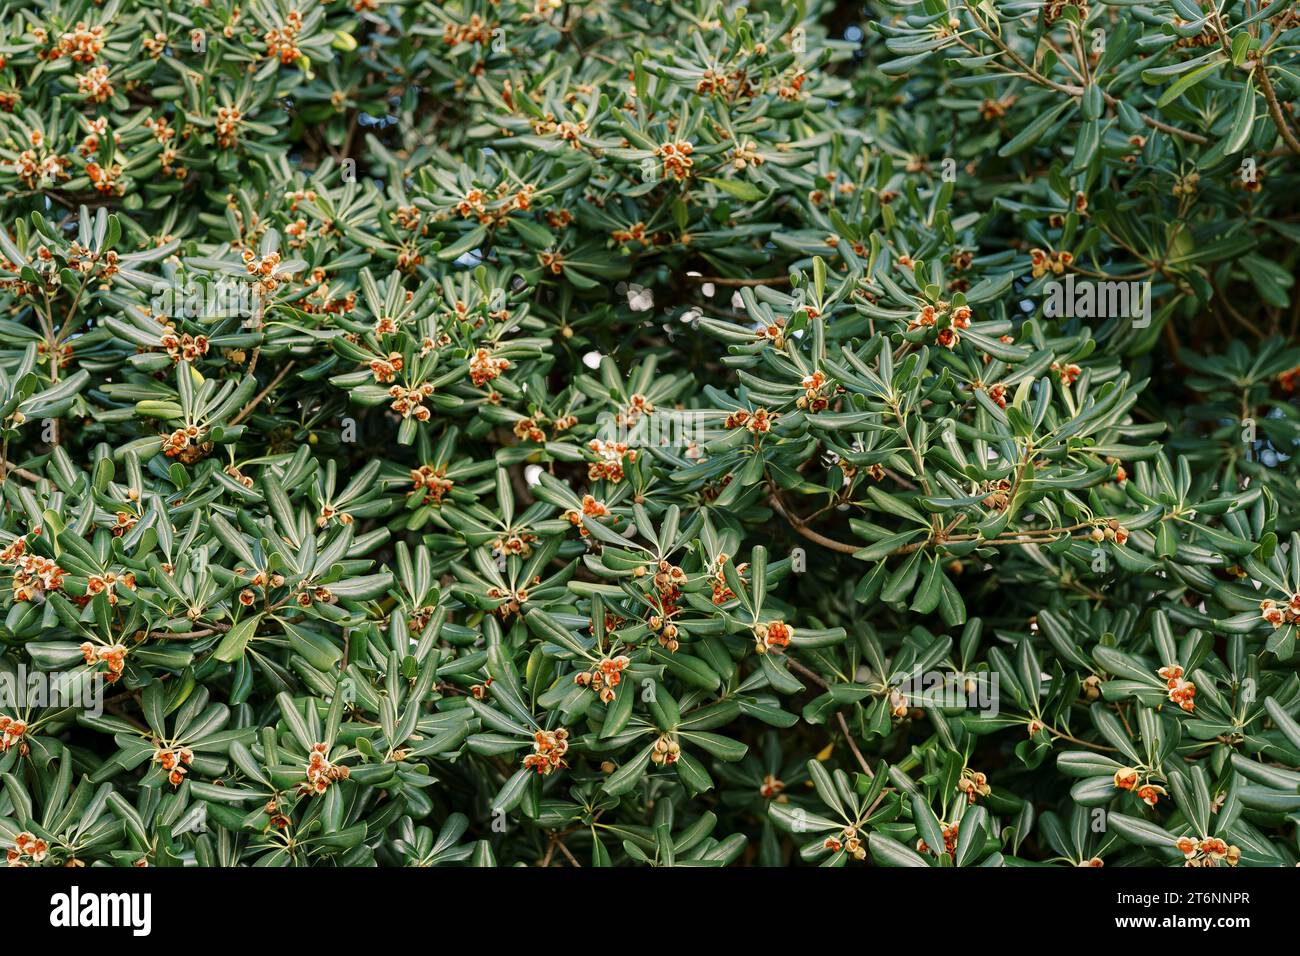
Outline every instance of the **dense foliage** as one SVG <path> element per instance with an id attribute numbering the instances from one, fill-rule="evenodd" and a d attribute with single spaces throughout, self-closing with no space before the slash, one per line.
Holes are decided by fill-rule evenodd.
<path id="1" fill-rule="evenodd" d="M 0 697 L 0 840 L 12 864 L 417 865 L 470 864 L 1287 865 L 1300 860 L 1300 536 L 1296 247 L 1300 9 L 1291 1 L 943 0 L 853 5 L 630 0 L 258 0 L 176 3 L 9 0 L 0 34 L 1 687 L 47 688 L 47 707 Z M 1149 292 L 1145 315 L 1052 298 L 1113 281 Z"/>

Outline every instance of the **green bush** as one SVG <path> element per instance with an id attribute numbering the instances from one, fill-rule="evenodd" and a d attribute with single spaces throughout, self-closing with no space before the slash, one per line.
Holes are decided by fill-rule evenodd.
<path id="1" fill-rule="evenodd" d="M 0 40 L 0 402 L 4 512 L 0 531 L 0 840 L 15 865 L 728 865 L 1295 865 L 1300 798 L 1300 498 L 1296 258 L 1300 14 L 1292 2 L 941 0 L 888 4 L 457 0 L 214 0 L 201 4 L 11 0 Z"/>

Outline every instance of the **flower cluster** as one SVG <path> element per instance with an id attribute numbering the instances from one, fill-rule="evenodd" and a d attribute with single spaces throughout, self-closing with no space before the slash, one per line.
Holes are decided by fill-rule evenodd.
<path id="1" fill-rule="evenodd" d="M 783 621 L 774 621 L 770 622 L 758 622 L 753 625 L 752 630 L 755 641 L 755 650 L 760 654 L 766 654 L 770 652 L 780 653 L 789 646 L 793 633 L 793 629 Z"/>
<path id="2" fill-rule="evenodd" d="M 285 22 L 282 27 L 269 29 L 264 36 L 268 56 L 278 58 L 283 65 L 290 65 L 296 62 L 302 54 L 296 39 L 303 26 L 302 15 L 299 11 L 291 9 L 287 12 Z"/>
<path id="3" fill-rule="evenodd" d="M 65 571 L 53 560 L 26 551 L 26 536 L 17 538 L 0 552 L 0 564 L 13 567 L 12 583 L 14 600 L 21 602 L 34 600 L 39 596 L 62 589 Z"/>
<path id="4" fill-rule="evenodd" d="M 1300 592 L 1296 592 L 1287 602 L 1280 602 L 1270 599 L 1266 599 L 1260 603 L 1260 617 L 1276 630 L 1284 626 L 1300 623 Z"/>
<path id="5" fill-rule="evenodd" d="M 729 414 L 724 421 L 724 428 L 729 429 L 747 428 L 755 436 L 769 433 L 776 419 L 780 417 L 778 413 L 770 412 L 767 408 L 760 407 L 751 412 L 745 409 L 739 409 Z"/>
<path id="6" fill-rule="evenodd" d="M 796 400 L 796 407 L 812 412 L 817 412 L 827 409 L 830 404 L 830 396 L 834 395 L 837 390 L 836 386 L 829 382 L 825 374 L 820 371 L 815 371 L 802 378 L 799 386 L 804 389 L 804 394 Z"/>
<path id="7" fill-rule="evenodd" d="M 856 860 L 861 861 L 866 859 L 866 850 L 859 831 L 856 827 L 851 826 L 846 828 L 837 836 L 826 837 L 823 847 L 834 852 L 844 851 Z M 924 846 L 924 840 L 920 844 Z"/>
<path id="8" fill-rule="evenodd" d="M 686 180 L 691 174 L 693 163 L 691 157 L 694 147 L 692 143 L 687 141 L 665 142 L 656 148 L 655 155 L 661 157 L 664 178 L 670 178 L 679 182 Z"/>
<path id="9" fill-rule="evenodd" d="M 439 504 L 455 485 L 454 481 L 446 477 L 447 471 L 446 466 L 423 465 L 410 471 L 410 476 L 413 486 L 413 494 L 421 494 L 423 503 L 434 504 Z"/>
<path id="10" fill-rule="evenodd" d="M 349 779 L 350 774 L 349 768 L 345 765 L 332 763 L 327 756 L 329 748 L 325 743 L 315 743 L 311 749 L 306 767 L 306 783 L 299 788 L 300 793 L 310 795 L 320 795 L 325 793 L 332 784 Z"/>
<path id="11" fill-rule="evenodd" d="M 28 725 L 26 721 L 0 714 L 0 753 L 6 752 L 11 748 L 17 748 L 22 755 L 28 752 L 29 746 L 24 739 L 28 731 Z"/>
<path id="12" fill-rule="evenodd" d="M 681 756 L 681 745 L 672 735 L 664 734 L 656 739 L 651 749 L 650 760 L 655 766 L 670 766 L 678 761 Z"/>
<path id="13" fill-rule="evenodd" d="M 232 106 L 222 106 L 217 109 L 215 123 L 217 142 L 220 147 L 227 149 L 233 148 L 238 138 L 239 126 L 243 118 L 241 111 L 237 108 Z"/>
<path id="14" fill-rule="evenodd" d="M 1103 525 L 1094 527 L 1090 530 L 1089 535 L 1092 541 L 1099 543 L 1105 541 L 1121 545 L 1125 545 L 1129 537 L 1129 531 L 1121 525 L 1117 519 L 1108 519 Z"/>
<path id="15" fill-rule="evenodd" d="M 102 103 L 109 99 L 114 93 L 114 88 L 111 82 L 109 68 L 103 64 L 94 67 L 86 73 L 77 77 L 78 89 L 92 101 L 96 103 Z"/>
<path id="16" fill-rule="evenodd" d="M 539 776 L 546 776 L 557 770 L 567 768 L 568 764 L 564 758 L 568 750 L 568 731 L 562 727 L 553 731 L 537 730 L 533 737 L 533 753 L 526 755 L 523 760 L 523 768 L 534 770 Z"/>
<path id="17" fill-rule="evenodd" d="M 1055 275 L 1061 275 L 1073 264 L 1074 258 L 1073 253 L 1066 251 L 1046 251 L 1036 248 L 1030 251 L 1030 257 L 1031 273 L 1034 278 L 1039 278 L 1050 272 Z"/>
<path id="18" fill-rule="evenodd" d="M 615 698 L 615 688 L 621 683 L 623 670 L 629 665 L 630 659 L 623 654 L 615 657 L 602 659 L 589 671 L 578 672 L 574 676 L 575 685 L 591 688 L 603 703 L 611 703 Z"/>
<path id="19" fill-rule="evenodd" d="M 371 361 L 369 367 L 377 384 L 387 384 L 394 381 L 397 373 L 402 370 L 404 363 L 403 356 L 398 352 L 390 352 L 386 358 L 378 358 Z"/>
<path id="20" fill-rule="evenodd" d="M 1158 671 L 1158 675 L 1166 684 L 1168 691 L 1168 699 L 1179 706 L 1183 710 L 1189 713 L 1193 712 L 1195 708 L 1196 687 L 1191 681 L 1184 679 L 1182 666 L 1174 664 L 1162 667 Z"/>
<path id="21" fill-rule="evenodd" d="M 626 464 L 633 463 L 637 460 L 638 451 L 629 448 L 629 444 L 610 440 L 594 439 L 588 443 L 588 450 L 597 457 L 597 461 L 588 464 L 588 478 L 593 481 L 602 479 L 614 483 L 621 482 L 624 477 Z"/>
<path id="22" fill-rule="evenodd" d="M 187 361 L 192 362 L 208 354 L 209 344 L 208 336 L 200 335 L 192 336 L 187 333 L 183 333 L 178 336 L 171 327 L 161 338 L 161 345 L 173 362 Z"/>
<path id="23" fill-rule="evenodd" d="M 1222 864 L 1235 867 L 1242 856 L 1239 847 L 1229 844 L 1219 837 L 1205 837 L 1198 840 L 1186 836 L 1179 839 L 1176 844 L 1178 850 L 1185 855 L 1184 867 L 1216 867 Z"/>
<path id="24" fill-rule="evenodd" d="M 933 304 L 926 303 L 908 323 L 909 332 L 920 329 L 933 329 L 936 343 L 944 348 L 955 349 L 961 340 L 959 331 L 970 327 L 973 312 L 967 305 L 953 306 L 949 302 L 941 300 Z"/>
<path id="25" fill-rule="evenodd" d="M 194 758 L 193 750 L 186 747 L 165 747 L 159 746 L 153 755 L 152 762 L 158 764 L 167 775 L 168 781 L 173 787 L 179 787 L 188 773 Z"/>
<path id="26" fill-rule="evenodd" d="M 129 571 L 120 575 L 114 572 L 107 572 L 101 575 L 91 575 L 87 580 L 87 595 L 93 596 L 103 593 L 111 606 L 117 604 L 119 599 L 117 589 L 119 585 L 129 591 L 136 591 L 136 575 Z M 130 524 L 130 517 L 123 512 L 118 519 L 118 525 Z"/>
<path id="27" fill-rule="evenodd" d="M 425 382 L 413 388 L 406 388 L 394 384 L 387 392 L 393 400 L 390 405 L 391 409 L 403 418 L 413 418 L 418 421 L 424 422 L 430 419 L 431 411 L 423 402 L 434 394 L 434 388 L 431 383 Z"/>
<path id="28" fill-rule="evenodd" d="M 579 528 L 581 535 L 585 537 L 590 534 L 584 525 L 585 518 L 593 518 L 606 517 L 610 514 L 609 510 L 603 502 L 599 501 L 592 495 L 587 494 L 583 496 L 581 504 L 581 511 L 570 509 L 564 512 L 564 517 L 573 525 Z"/>
<path id="29" fill-rule="evenodd" d="M 959 836 L 960 826 L 959 822 L 940 826 L 941 833 L 944 841 L 944 851 L 951 857 L 955 857 L 957 841 Z M 931 853 L 931 849 L 926 843 L 924 839 L 918 839 L 916 846 L 918 853 Z"/>
<path id="30" fill-rule="evenodd" d="M 736 595 L 727 582 L 724 567 L 730 556 L 722 552 L 716 559 L 710 579 L 712 590 L 712 602 L 716 605 L 723 605 L 735 599 Z M 736 574 L 743 580 L 748 568 L 748 563 L 742 562 L 735 566 Z"/>
<path id="31" fill-rule="evenodd" d="M 17 834 L 14 839 L 14 847 L 6 851 L 8 867 L 24 867 L 34 864 L 40 864 L 46 859 L 49 849 L 48 843 L 26 830 Z"/>
<path id="32" fill-rule="evenodd" d="M 161 449 L 167 458 L 176 458 L 186 464 L 192 464 L 206 455 L 211 449 L 212 443 L 201 440 L 202 431 L 197 425 L 189 425 L 162 436 Z"/>
<path id="33" fill-rule="evenodd" d="M 89 26 L 85 21 L 78 21 L 73 29 L 62 34 L 57 47 L 51 56 L 51 60 L 66 56 L 80 64 L 93 63 L 103 48 L 105 40 L 105 31 L 102 25 Z"/>
<path id="34" fill-rule="evenodd" d="M 979 797 L 988 797 L 992 792 L 985 774 L 965 767 L 957 784 L 957 789 L 966 795 L 969 804 L 975 804 Z"/>
<path id="35" fill-rule="evenodd" d="M 87 666 L 96 666 L 101 663 L 107 664 L 108 673 L 105 679 L 111 684 L 117 682 L 124 672 L 126 656 L 128 651 L 124 644 L 117 643 L 112 645 L 98 646 L 88 641 L 82 643 L 79 649 Z"/>
<path id="36" fill-rule="evenodd" d="M 510 367 L 510 362 L 504 358 L 494 357 L 488 349 L 478 349 L 471 358 L 469 364 L 469 371 L 471 380 L 476 387 L 481 387 L 497 377 Z"/>
<path id="37" fill-rule="evenodd" d="M 1149 806 L 1155 807 L 1161 798 L 1167 795 L 1165 788 L 1152 782 L 1148 775 L 1144 781 L 1144 773 L 1138 769 L 1124 766 L 1113 774 L 1113 784 L 1116 789 L 1130 791 Z"/>

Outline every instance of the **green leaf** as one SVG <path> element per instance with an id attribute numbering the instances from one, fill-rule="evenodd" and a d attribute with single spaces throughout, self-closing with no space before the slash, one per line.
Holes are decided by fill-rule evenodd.
<path id="1" fill-rule="evenodd" d="M 232 662 L 242 657 L 262 618 L 262 615 L 254 615 L 238 622 L 226 633 L 213 651 L 212 656 L 217 660 L 225 662 Z"/>

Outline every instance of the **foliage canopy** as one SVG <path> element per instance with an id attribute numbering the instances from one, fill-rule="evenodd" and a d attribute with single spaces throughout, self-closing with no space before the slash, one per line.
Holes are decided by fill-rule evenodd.
<path id="1" fill-rule="evenodd" d="M 816 3 L 210 0 L 203 4 L 11 0 L 0 36 L 0 475 L 0 687 L 103 693 L 102 708 L 0 697 L 0 841 L 15 864 L 426 865 L 460 864 L 1295 865 L 1300 804 L 1300 524 L 1296 242 L 1300 12 L 1288 1 L 1066 3 L 1062 0 L 926 0 L 855 8 Z"/>

